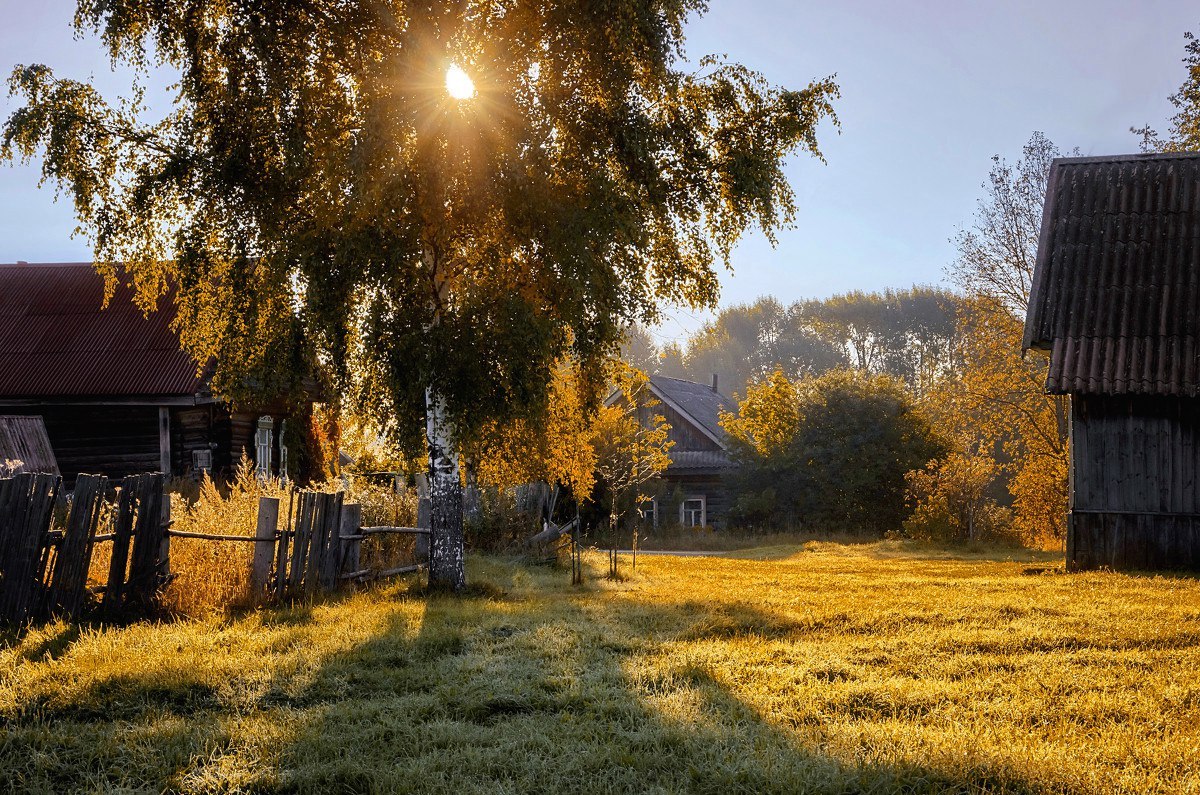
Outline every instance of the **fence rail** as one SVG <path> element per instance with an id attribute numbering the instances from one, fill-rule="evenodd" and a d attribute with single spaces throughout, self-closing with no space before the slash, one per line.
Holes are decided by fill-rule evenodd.
<path id="1" fill-rule="evenodd" d="M 310 596 L 354 583 L 418 572 L 427 562 L 429 529 L 391 526 L 362 527 L 360 505 L 345 502 L 343 493 L 297 492 L 289 503 L 281 529 L 279 499 L 260 497 L 255 535 L 197 533 L 173 529 L 163 475 L 155 473 L 130 476 L 116 483 L 98 475 L 79 475 L 61 528 L 54 526 L 55 505 L 59 502 L 62 480 L 56 475 L 24 474 L 0 480 L 0 622 L 21 624 L 55 615 L 76 620 L 99 596 L 99 612 L 104 618 L 153 609 L 164 586 L 170 581 L 170 539 L 254 543 L 250 580 L 254 598 L 259 601 Z M 417 540 L 417 563 L 389 568 L 363 567 L 360 546 L 370 536 L 413 534 Z M 90 589 L 86 584 L 95 546 L 100 543 L 112 543 L 106 582 Z M 115 489 L 115 500 L 107 497 Z"/>

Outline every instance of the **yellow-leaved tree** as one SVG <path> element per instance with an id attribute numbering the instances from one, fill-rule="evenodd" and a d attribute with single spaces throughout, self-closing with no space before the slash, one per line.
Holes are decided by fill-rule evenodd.
<path id="1" fill-rule="evenodd" d="M 670 426 L 663 415 L 653 412 L 658 403 L 651 395 L 646 377 L 642 372 L 627 366 L 618 366 L 615 379 L 620 396 L 599 409 L 588 435 L 595 452 L 595 471 L 602 483 L 609 513 L 610 576 L 616 577 L 616 539 L 621 518 L 648 498 L 642 489 L 672 463 L 669 452 L 674 443 L 669 439 Z M 637 546 L 636 527 L 632 539 L 635 551 Z"/>
<path id="2" fill-rule="evenodd" d="M 1066 532 L 1069 405 L 1065 397 L 1045 394 L 1048 363 L 1042 355 L 1022 353 L 1023 320 L 1028 306 L 1049 169 L 1053 159 L 1064 154 L 1042 134 L 1036 132 L 1024 148 L 1022 158 L 1013 165 L 996 156 L 972 227 L 956 237 L 959 253 L 950 274 L 967 295 L 960 315 L 962 354 L 960 371 L 931 394 L 927 402 L 941 429 L 955 439 L 958 456 L 942 463 L 967 462 L 980 455 L 991 457 L 995 466 L 985 468 L 1002 476 L 1012 500 L 1014 530 L 1026 542 L 1045 546 L 1062 544 Z M 953 484 L 956 479 L 944 476 L 942 483 Z"/>

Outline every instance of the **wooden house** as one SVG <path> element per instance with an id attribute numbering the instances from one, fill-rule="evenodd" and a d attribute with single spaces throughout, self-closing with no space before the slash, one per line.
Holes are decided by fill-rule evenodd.
<path id="1" fill-rule="evenodd" d="M 1052 164 L 1023 345 L 1049 353 L 1048 392 L 1070 396 L 1070 497 L 1066 555 L 1071 568 L 1160 569 L 1200 570 L 1200 196 L 1200 154 L 1165 154 L 1055 160 Z"/>
<path id="2" fill-rule="evenodd" d="M 672 463 L 659 477 L 659 482 L 653 486 L 654 498 L 646 512 L 654 525 L 675 524 L 690 527 L 706 526 L 719 529 L 725 526 L 730 503 L 725 477 L 734 466 L 729 454 L 724 432 L 719 423 L 720 412 L 736 412 L 736 404 L 720 392 L 715 374 L 710 385 L 662 376 L 651 376 L 647 385 L 652 400 L 658 404 L 649 409 L 650 413 L 663 415 L 670 426 L 669 439 L 674 443 L 669 453 Z M 610 403 L 621 398 L 618 393 L 608 399 Z"/>
<path id="3" fill-rule="evenodd" d="M 271 446 L 277 462 L 281 409 L 267 404 L 255 411 L 235 411 L 212 396 L 202 367 L 180 348 L 179 338 L 170 328 L 174 310 L 169 302 L 147 316 L 134 304 L 131 288 L 120 284 L 107 307 L 102 309 L 104 282 L 89 263 L 0 265 L 0 414 L 41 417 L 62 474 L 69 484 L 79 472 L 118 476 L 158 470 L 180 476 L 206 469 L 216 474 L 229 473 L 245 452 L 254 457 L 256 427 L 265 414 L 271 416 Z"/>

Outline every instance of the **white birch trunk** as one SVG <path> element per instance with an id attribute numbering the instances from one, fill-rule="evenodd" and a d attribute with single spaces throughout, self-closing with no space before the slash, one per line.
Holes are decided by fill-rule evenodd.
<path id="1" fill-rule="evenodd" d="M 463 532 L 463 496 L 459 473 L 458 456 L 452 429 L 447 414 L 444 398 L 430 389 L 426 389 L 426 432 L 429 461 L 429 493 L 431 505 L 430 518 L 429 581 L 430 587 L 460 591 L 465 587 Z"/>

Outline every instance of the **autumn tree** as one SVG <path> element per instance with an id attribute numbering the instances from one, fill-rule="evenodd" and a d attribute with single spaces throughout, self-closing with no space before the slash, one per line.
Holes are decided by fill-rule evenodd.
<path id="1" fill-rule="evenodd" d="M 819 156 L 816 127 L 831 117 L 837 86 L 826 78 L 797 91 L 770 86 L 760 74 L 720 58 L 684 61 L 683 25 L 706 6 L 701 0 L 410 3 L 405 0 L 207 3 L 148 0 L 79 0 L 75 23 L 80 34 L 97 34 L 115 62 L 177 72 L 172 110 L 160 119 L 148 119 L 135 94 L 111 104 L 86 82 L 57 77 L 44 65 L 17 66 L 9 86 L 23 102 L 4 126 L 2 157 L 27 159 L 41 152 L 43 176 L 68 193 L 108 281 L 128 279 L 147 308 L 170 290 L 183 345 L 201 362 L 214 362 L 213 389 L 228 396 L 269 379 L 293 381 L 314 360 L 328 366 L 341 390 L 427 455 L 432 499 L 430 583 L 460 589 L 464 581 L 459 450 L 489 423 L 544 412 L 556 362 L 575 360 L 590 400 L 603 388 L 603 362 L 617 353 L 622 329 L 635 322 L 654 322 L 662 301 L 707 308 L 717 299 L 717 268 L 749 226 L 771 233 L 796 210 L 783 159 L 796 150 Z"/>
<path id="2" fill-rule="evenodd" d="M 1186 70 L 1186 76 L 1178 91 L 1168 98 L 1176 112 L 1165 135 L 1161 135 L 1148 124 L 1131 130 L 1142 137 L 1142 150 L 1148 152 L 1167 152 L 1200 151 L 1200 40 L 1191 32 L 1185 32 L 1185 54 L 1182 60 Z"/>
<path id="3" fill-rule="evenodd" d="M 564 361 L 555 368 L 545 413 L 533 419 L 518 417 L 505 423 L 495 422 L 483 428 L 466 451 L 475 465 L 478 481 L 481 485 L 506 488 L 537 482 L 565 485 L 580 501 L 589 499 L 593 491 L 596 466 L 596 453 L 592 438 L 594 418 L 580 386 L 581 374 L 571 361 Z"/>
<path id="4" fill-rule="evenodd" d="M 1040 355 L 1022 353 L 1022 331 L 1032 280 L 1050 165 L 1062 152 L 1041 133 L 1034 133 L 1016 164 L 995 157 L 972 226 L 955 237 L 959 256 L 951 267 L 951 275 L 968 296 L 961 317 L 964 364 L 960 378 L 947 384 L 930 402 L 944 429 L 955 430 L 959 452 L 991 450 L 1002 466 L 1012 498 L 1017 529 L 1029 540 L 1049 544 L 1064 538 L 1067 501 L 1068 442 L 1068 405 L 1066 397 L 1046 395 L 1047 360 Z"/>
<path id="5" fill-rule="evenodd" d="M 621 519 L 630 512 L 638 509 L 646 497 L 642 489 L 672 463 L 669 452 L 674 443 L 669 438 L 670 427 L 664 416 L 656 411 L 659 404 L 650 393 L 646 376 L 633 368 L 622 368 L 617 375 L 619 395 L 600 409 L 592 424 L 590 438 L 595 454 L 595 470 L 607 502 L 610 576 L 616 577 L 617 571 L 616 546 Z M 633 548 L 636 556 L 637 539 L 635 530 Z"/>
<path id="6" fill-rule="evenodd" d="M 741 465 L 733 480 L 736 514 L 742 521 L 759 524 L 787 524 L 825 531 L 882 533 L 899 529 L 908 512 L 905 499 L 905 475 L 945 452 L 939 437 L 902 383 L 892 377 L 837 369 L 818 378 L 790 381 L 781 371 L 749 389 L 736 414 L 723 413 L 721 421 L 729 437 L 732 454 Z"/>

